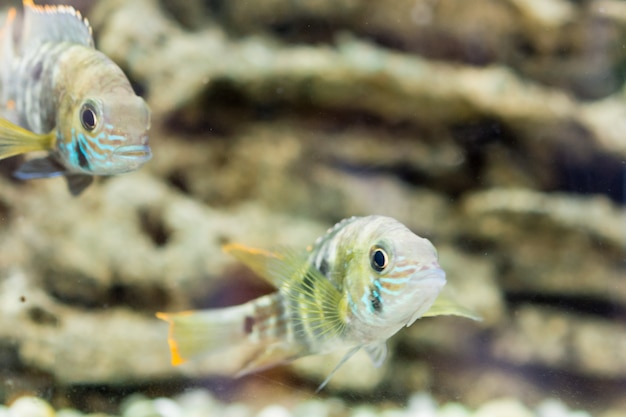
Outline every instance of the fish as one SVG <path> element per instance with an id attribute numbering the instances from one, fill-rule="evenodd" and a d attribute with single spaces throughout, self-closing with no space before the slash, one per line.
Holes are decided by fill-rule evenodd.
<path id="1" fill-rule="evenodd" d="M 70 194 L 77 196 L 92 183 L 94 177 L 120 174 L 136 170 L 151 159 L 152 153 L 148 143 L 148 132 L 151 122 L 151 112 L 146 102 L 135 93 L 127 77 L 117 64 L 95 48 L 91 27 L 78 11 L 67 5 L 37 5 L 31 0 L 23 0 L 23 13 L 11 7 L 0 33 L 0 159 L 37 151 L 47 151 L 46 155 L 30 159 L 21 164 L 13 175 L 20 180 L 65 176 Z"/>
<path id="2" fill-rule="evenodd" d="M 244 343 L 255 348 L 236 376 L 240 376 L 292 361 L 305 356 L 345 349 L 347 353 L 318 389 L 322 389 L 341 366 L 355 353 L 361 349 L 365 350 L 375 366 L 381 366 L 387 355 L 386 341 L 404 327 L 408 327 L 421 317 L 452 314 L 478 320 L 478 315 L 448 298 L 437 298 L 446 283 L 446 274 L 439 265 L 437 250 L 430 241 L 415 234 L 399 221 L 385 216 L 374 215 L 344 219 L 331 228 L 308 249 L 299 251 L 288 248 L 272 250 L 257 249 L 234 243 L 225 245 L 224 250 L 274 286 L 277 291 L 239 305 L 213 309 L 172 313 L 159 312 L 155 315 L 169 324 L 168 337 L 172 365 L 179 365 L 199 356 Z"/>

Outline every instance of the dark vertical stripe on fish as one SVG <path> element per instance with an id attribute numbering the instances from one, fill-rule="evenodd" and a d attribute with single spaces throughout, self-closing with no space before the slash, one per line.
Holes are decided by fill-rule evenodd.
<path id="1" fill-rule="evenodd" d="M 86 170 L 89 170 L 90 166 L 89 162 L 85 153 L 82 146 L 80 141 L 76 141 L 75 144 L 75 151 L 77 156 L 78 164 L 80 167 Z"/>
<path id="2" fill-rule="evenodd" d="M 43 62 L 40 60 L 38 60 L 33 68 L 31 73 L 31 77 L 34 82 L 38 82 L 40 81 L 43 69 Z"/>
<path id="3" fill-rule="evenodd" d="M 244 332 L 247 336 L 253 332 L 254 328 L 255 321 L 254 317 L 250 316 L 245 316 L 244 321 Z"/>
<path id="4" fill-rule="evenodd" d="M 329 271 L 329 266 L 328 261 L 324 258 L 321 259 L 318 269 L 326 277 Z"/>
<path id="5" fill-rule="evenodd" d="M 244 327 L 244 332 L 253 338 L 257 337 L 259 341 L 263 341 L 283 338 L 287 332 L 284 308 L 282 301 L 278 293 L 257 299 L 254 303 L 253 316 L 245 318 Z"/>
<path id="6" fill-rule="evenodd" d="M 57 64 L 60 55 L 64 53 L 71 45 L 66 43 L 43 43 L 37 48 L 27 51 L 20 61 L 15 72 L 16 82 L 8 87 L 11 91 L 10 97 L 16 102 L 16 108 L 19 115 L 21 125 L 37 133 L 44 134 L 52 130 L 56 124 L 56 95 L 54 91 L 54 69 Z"/>

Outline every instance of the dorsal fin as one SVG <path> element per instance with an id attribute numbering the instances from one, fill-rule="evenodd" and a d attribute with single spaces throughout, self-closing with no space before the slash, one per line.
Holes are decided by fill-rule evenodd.
<path id="1" fill-rule="evenodd" d="M 355 221 L 359 219 L 356 215 L 351 217 L 343 219 L 328 229 L 325 234 L 317 238 L 312 247 L 308 248 L 310 250 L 321 245 L 323 241 L 330 239 L 335 234 L 341 229 L 345 227 L 346 225 Z"/>
<path id="2" fill-rule="evenodd" d="M 17 10 L 14 8 L 10 8 L 7 13 L 7 17 L 0 31 L 0 102 L 4 104 L 3 113 L 3 117 L 7 118 L 8 110 L 6 104 L 11 98 L 11 93 L 8 87 L 13 80 L 12 77 L 12 65 L 10 64 L 16 54 L 14 38 L 14 27 L 16 22 Z M 15 121 L 15 117 L 9 117 L 11 121 Z"/>
<path id="3" fill-rule="evenodd" d="M 276 249 L 272 251 L 247 247 L 240 244 L 232 243 L 224 246 L 223 251 L 230 254 L 243 263 L 253 271 L 278 289 L 282 287 L 285 282 L 302 275 L 308 269 L 306 252 L 301 253 L 285 248 Z"/>
<path id="4" fill-rule="evenodd" d="M 23 0 L 24 12 L 24 16 L 22 38 L 21 46 L 23 51 L 35 47 L 44 42 L 68 42 L 80 44 L 90 47 L 94 47 L 91 27 L 87 21 L 80 13 L 71 6 L 57 5 L 38 5 L 34 4 L 33 0 Z"/>

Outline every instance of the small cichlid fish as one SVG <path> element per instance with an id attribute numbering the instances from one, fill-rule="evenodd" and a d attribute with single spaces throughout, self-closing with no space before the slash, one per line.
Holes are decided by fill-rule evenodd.
<path id="1" fill-rule="evenodd" d="M 32 0 L 24 0 L 21 15 L 12 7 L 0 34 L 0 149 L 0 159 L 15 155 L 41 150 L 49 152 L 48 156 L 29 160 L 22 164 L 14 175 L 20 180 L 66 175 L 70 193 L 78 196 L 92 181 L 94 175 L 112 175 L 136 170 L 151 158 L 147 133 L 150 126 L 150 111 L 144 100 L 135 94 L 127 78 L 119 67 L 105 55 L 95 49 L 90 25 L 70 6 L 36 6 Z"/>
<path id="2" fill-rule="evenodd" d="M 430 241 L 420 237 L 392 218 L 379 216 L 349 218 L 338 223 L 316 242 L 310 250 L 299 253 L 289 250 L 270 252 L 229 243 L 224 249 L 276 287 L 278 291 L 237 306 L 210 310 L 173 313 L 157 313 L 157 317 L 169 323 L 169 344 L 173 365 L 178 365 L 193 357 L 240 343 L 248 343 L 257 348 L 238 375 L 246 374 L 309 355 L 351 348 L 318 389 L 322 389 L 339 367 L 361 348 L 368 353 L 375 366 L 381 365 L 387 354 L 386 341 L 404 326 L 409 326 L 420 317 L 449 314 L 478 319 L 473 313 L 448 300 L 436 301 L 446 282 L 445 273 L 439 266 L 437 251 Z"/>

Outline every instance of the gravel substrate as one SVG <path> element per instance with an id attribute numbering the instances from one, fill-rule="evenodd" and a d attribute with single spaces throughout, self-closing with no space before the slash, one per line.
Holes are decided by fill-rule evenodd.
<path id="1" fill-rule="evenodd" d="M 211 416 L 230 417 L 378 417 L 386 417 L 591 417 L 589 412 L 578 410 L 571 410 L 559 400 L 547 399 L 532 410 L 514 399 L 501 399 L 489 401 L 475 410 L 470 410 L 461 404 L 452 402 L 440 405 L 427 393 L 417 393 L 412 396 L 405 407 L 381 407 L 370 405 L 361 405 L 349 407 L 337 399 L 315 399 L 304 401 L 290 408 L 280 405 L 269 405 L 258 411 L 243 403 L 226 404 L 217 400 L 207 391 L 195 390 L 173 398 L 162 398 L 150 399 L 140 395 L 134 395 L 127 398 L 122 404 L 119 417 L 207 417 Z M 99 413 L 85 414 L 73 409 L 63 409 L 56 411 L 44 400 L 34 397 L 21 397 L 9 406 L 0 406 L 0 417 L 115 417 Z M 609 412 L 602 415 L 614 415 Z"/>

